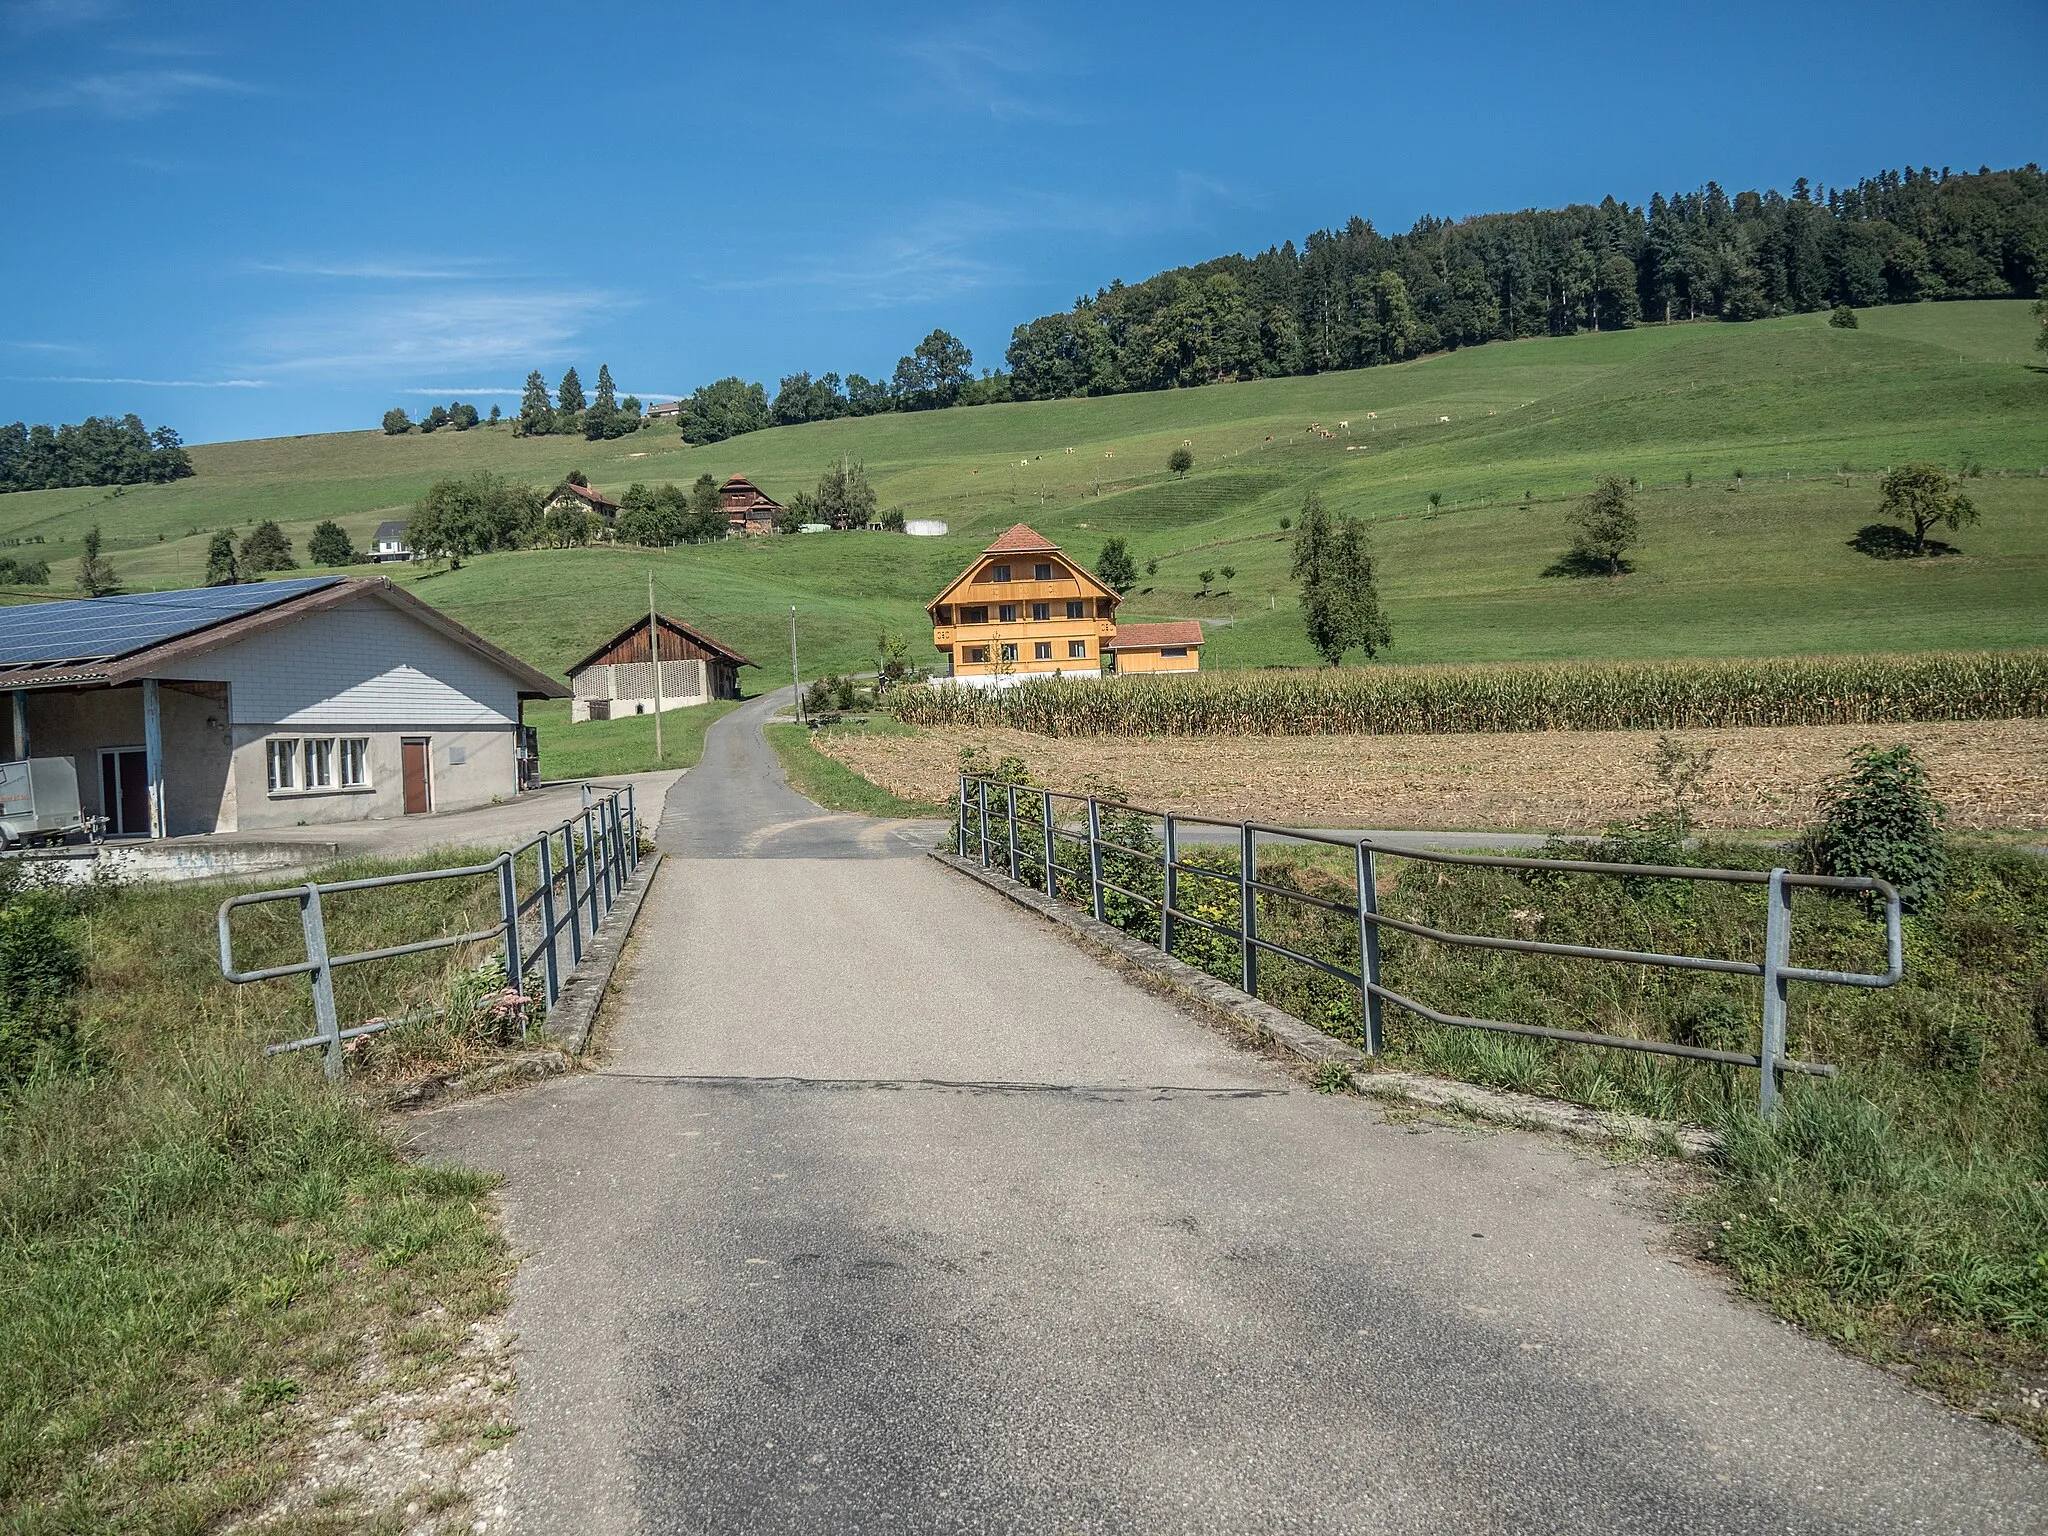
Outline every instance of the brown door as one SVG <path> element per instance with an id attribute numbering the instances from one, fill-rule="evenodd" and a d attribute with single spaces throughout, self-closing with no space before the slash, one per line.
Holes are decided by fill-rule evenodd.
<path id="1" fill-rule="evenodd" d="M 429 762 L 429 742 L 425 739 L 404 739 L 402 743 L 402 774 L 404 805 L 404 814 L 427 814 L 431 809 Z"/>
<path id="2" fill-rule="evenodd" d="M 150 832 L 147 759 L 144 749 L 104 749 L 100 754 L 102 814 L 108 818 L 108 831 L 116 835 L 145 836 Z"/>

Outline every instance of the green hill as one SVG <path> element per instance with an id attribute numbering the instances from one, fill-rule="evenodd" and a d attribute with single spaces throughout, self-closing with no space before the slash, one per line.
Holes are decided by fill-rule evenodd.
<path id="1" fill-rule="evenodd" d="M 1128 618 L 1196 616 L 1213 622 L 1210 665 L 1307 662 L 1278 526 L 1313 486 L 1337 509 L 1373 516 L 1399 661 L 1787 653 L 2048 644 L 2048 385 L 2024 302 L 1977 302 L 1863 310 L 1853 332 L 1811 315 L 1738 325 L 1713 322 L 1488 345 L 1397 366 L 1189 390 L 893 415 L 770 430 L 708 447 L 686 447 L 667 426 L 608 443 L 512 437 L 508 429 L 391 438 L 375 431 L 194 447 L 196 478 L 161 486 L 0 496 L 0 542 L 35 536 L 64 584 L 84 529 L 98 521 L 119 574 L 132 588 L 197 582 L 209 532 L 275 517 L 300 545 L 315 521 L 332 516 L 361 541 L 439 477 L 484 466 L 539 485 L 579 467 L 601 488 L 741 472 L 784 499 L 843 451 L 865 460 L 885 506 L 952 524 L 941 540 L 857 533 L 742 541 L 662 552 L 615 548 L 488 555 L 453 572 L 389 569 L 435 603 L 545 667 L 559 669 L 642 608 L 651 567 L 667 608 L 706 625 L 786 678 L 789 606 L 799 607 L 807 669 L 860 665 L 885 625 L 923 645 L 923 604 L 996 530 L 1023 519 L 1090 559 L 1111 532 L 1160 565 L 1125 605 Z M 1877 561 L 1848 547 L 1873 514 L 1883 467 L 1919 457 L 1983 470 L 1969 485 L 1984 522 L 1953 537 L 1964 553 L 1933 561 Z M 1645 538 L 1635 574 L 1613 581 L 1544 577 L 1563 545 L 1569 501 L 1609 471 L 1642 479 Z M 1168 451 L 1187 440 L 1197 460 L 1185 481 L 1164 471 Z M 1200 569 L 1237 571 L 1198 596 Z"/>

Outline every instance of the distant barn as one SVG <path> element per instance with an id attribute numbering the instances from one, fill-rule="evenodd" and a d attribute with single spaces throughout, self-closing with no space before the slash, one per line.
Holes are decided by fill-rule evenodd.
<path id="1" fill-rule="evenodd" d="M 656 681 L 647 620 L 640 618 L 568 669 L 573 695 L 571 722 L 653 713 L 656 707 Z M 661 615 L 659 700 L 662 711 L 739 697 L 738 668 L 756 665 L 743 655 L 683 622 Z"/>
<path id="2" fill-rule="evenodd" d="M 783 505 L 767 495 L 743 476 L 734 475 L 720 487 L 721 501 L 731 532 L 743 534 L 772 534 L 775 530 L 776 517 L 785 510 Z"/>

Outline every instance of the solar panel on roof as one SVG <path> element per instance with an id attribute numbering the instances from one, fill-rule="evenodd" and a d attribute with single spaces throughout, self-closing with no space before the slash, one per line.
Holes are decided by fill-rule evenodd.
<path id="1" fill-rule="evenodd" d="M 108 659 L 129 654 L 334 584 L 337 577 L 312 577 L 269 582 L 110 597 L 47 604 L 30 603 L 0 608 L 0 667 Z"/>

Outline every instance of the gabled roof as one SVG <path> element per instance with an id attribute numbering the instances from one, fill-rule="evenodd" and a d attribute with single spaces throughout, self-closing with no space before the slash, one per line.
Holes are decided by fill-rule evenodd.
<path id="1" fill-rule="evenodd" d="M 1058 551 L 1060 547 L 1045 538 L 1022 522 L 1015 524 L 982 552 L 986 554 L 1049 551 Z"/>
<path id="2" fill-rule="evenodd" d="M 781 509 L 783 505 L 768 495 L 744 476 L 734 475 L 720 486 L 721 495 L 736 498 L 741 495 L 751 495 L 755 506 L 767 506 Z"/>
<path id="3" fill-rule="evenodd" d="M 1102 643 L 1102 650 L 1116 651 L 1175 646 L 1198 646 L 1204 643 L 1201 624 L 1196 619 L 1137 624 L 1119 624 L 1113 638 Z"/>
<path id="4" fill-rule="evenodd" d="M 602 493 L 586 486 L 579 485 L 573 482 L 565 482 L 561 490 L 575 494 L 596 509 L 617 511 L 620 504 Z"/>
<path id="5" fill-rule="evenodd" d="M 408 525 L 407 520 L 387 520 L 379 523 L 373 536 L 374 541 L 403 540 L 407 533 Z"/>
<path id="6" fill-rule="evenodd" d="M 743 655 L 688 624 L 665 615 L 656 615 L 660 624 L 664 629 L 680 634 L 736 665 L 758 666 Z M 638 631 L 645 631 L 645 619 L 636 619 L 598 646 L 581 660 L 567 669 L 567 675 L 572 678 L 596 662 L 602 655 Z"/>
<path id="7" fill-rule="evenodd" d="M 518 680 L 522 697 L 567 698 L 564 687 L 384 578 L 320 577 L 0 608 L 0 688 L 121 685 L 147 676 L 172 675 L 180 663 L 298 621 L 310 615 L 365 600 L 381 601 L 477 654 Z"/>

